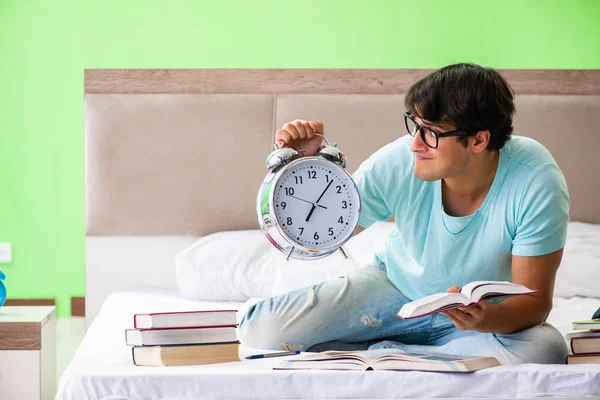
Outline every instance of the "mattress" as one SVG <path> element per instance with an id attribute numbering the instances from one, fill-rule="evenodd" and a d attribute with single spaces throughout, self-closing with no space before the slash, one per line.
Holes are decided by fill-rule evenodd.
<path id="1" fill-rule="evenodd" d="M 238 309 L 238 321 L 253 300 L 244 303 L 228 302 L 201 302 L 182 299 L 176 289 L 121 292 L 110 295 L 105 301 L 97 317 L 90 326 L 73 359 L 60 379 L 57 400 L 103 399 L 107 400 L 154 399 L 188 400 L 197 399 L 298 399 L 303 398 L 326 399 L 381 399 L 425 397 L 434 398 L 589 397 L 600 396 L 600 365 L 546 365 L 526 364 L 515 366 L 501 366 L 468 374 L 438 373 L 411 371 L 398 372 L 382 371 L 284 371 L 271 369 L 281 358 L 245 360 L 243 356 L 262 351 L 240 346 L 241 362 L 199 366 L 171 367 L 143 367 L 132 365 L 131 348 L 125 345 L 124 330 L 132 327 L 134 313 L 205 309 Z M 588 318 L 589 309 L 600 306 L 599 299 L 574 298 L 557 300 L 549 321 L 566 332 L 574 316 Z"/>

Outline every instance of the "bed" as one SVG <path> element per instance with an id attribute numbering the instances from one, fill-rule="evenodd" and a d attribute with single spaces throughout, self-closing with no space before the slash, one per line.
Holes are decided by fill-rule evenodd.
<path id="1" fill-rule="evenodd" d="M 426 397 L 449 398 L 600 397 L 600 365 L 534 365 L 503 366 L 466 375 L 422 372 L 273 371 L 277 359 L 245 361 L 208 366 L 158 368 L 133 366 L 130 349 L 124 343 L 123 329 L 132 327 L 133 313 L 176 310 L 236 308 L 240 319 L 245 309 L 258 299 L 342 274 L 365 264 L 386 233 L 390 223 L 380 223 L 348 242 L 349 259 L 336 255 L 312 262 L 287 261 L 258 232 L 254 208 L 256 192 L 265 173 L 264 160 L 271 150 L 275 128 L 294 118 L 319 119 L 326 122 L 327 134 L 347 153 L 352 173 L 370 153 L 401 135 L 404 93 L 411 83 L 430 71 L 409 70 L 87 70 L 86 75 L 86 306 L 87 334 L 60 380 L 57 399 L 143 399 L 266 398 L 377 399 Z M 515 134 L 536 138 L 552 152 L 568 181 L 572 204 L 568 239 L 555 290 L 554 308 L 548 320 L 565 334 L 574 319 L 587 319 L 600 305 L 600 180 L 591 166 L 600 143 L 600 74 L 596 71 L 502 71 L 516 91 Z M 241 345 L 240 356 L 260 351 Z"/>

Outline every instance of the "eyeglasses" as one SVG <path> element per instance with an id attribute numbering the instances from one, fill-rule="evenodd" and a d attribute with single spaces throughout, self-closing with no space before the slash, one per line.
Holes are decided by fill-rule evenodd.
<path id="1" fill-rule="evenodd" d="M 459 136 L 468 136 L 468 133 L 461 129 L 454 130 L 449 132 L 440 133 L 435 131 L 430 128 L 425 127 L 417 123 L 413 116 L 409 113 L 405 111 L 404 118 L 406 127 L 409 134 L 414 137 L 417 132 L 420 132 L 421 137 L 423 141 L 428 147 L 433 148 L 438 148 L 439 139 L 444 137 Z"/>

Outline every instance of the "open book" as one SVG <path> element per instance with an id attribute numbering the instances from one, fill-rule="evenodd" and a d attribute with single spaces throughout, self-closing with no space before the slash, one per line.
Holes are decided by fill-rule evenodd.
<path id="1" fill-rule="evenodd" d="M 472 305 L 484 300 L 502 298 L 525 294 L 535 293 L 538 290 L 532 290 L 524 286 L 505 281 L 476 281 L 464 285 L 459 293 L 437 293 L 405 304 L 396 315 L 403 319 L 413 318 L 459 307 Z"/>
<path id="2" fill-rule="evenodd" d="M 359 371 L 370 370 L 410 370 L 433 371 L 462 372 L 469 372 L 501 365 L 495 357 L 464 357 L 435 353 L 426 354 L 408 353 L 398 349 L 379 349 L 375 350 L 343 352 L 339 351 L 328 351 L 309 355 L 280 362 L 274 369 L 306 369 L 329 370 L 355 370 Z"/>

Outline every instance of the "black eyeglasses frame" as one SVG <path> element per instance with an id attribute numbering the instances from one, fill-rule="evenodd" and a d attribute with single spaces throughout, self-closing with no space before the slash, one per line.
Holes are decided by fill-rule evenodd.
<path id="1" fill-rule="evenodd" d="M 425 127 L 416 122 L 416 121 L 410 112 L 404 112 L 404 118 L 405 124 L 407 131 L 413 138 L 415 133 L 410 131 L 408 124 L 408 119 L 410 119 L 415 125 L 420 133 L 422 141 L 429 147 L 434 149 L 438 147 L 440 138 L 458 136 L 470 136 L 467 132 L 462 129 L 457 129 L 452 131 L 440 133 L 431 128 Z M 425 129 L 427 129 L 433 133 L 436 139 L 435 147 L 428 144 L 425 138 Z"/>

